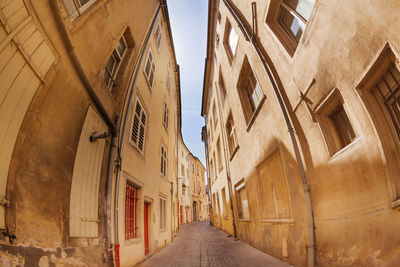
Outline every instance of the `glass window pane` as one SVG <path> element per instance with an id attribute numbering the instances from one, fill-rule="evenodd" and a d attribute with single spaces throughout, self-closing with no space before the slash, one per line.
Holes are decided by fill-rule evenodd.
<path id="1" fill-rule="evenodd" d="M 90 0 L 78 0 L 78 3 L 80 7 L 81 7 L 88 3 Z"/>
<path id="2" fill-rule="evenodd" d="M 284 2 L 299 14 L 307 21 L 309 18 L 311 14 L 313 6 L 315 2 L 314 0 L 284 0 Z"/>
<path id="3" fill-rule="evenodd" d="M 281 7 L 281 13 L 280 22 L 281 24 L 285 29 L 294 39 L 298 44 L 305 27 L 305 25 L 302 21 L 295 17 L 289 12 L 285 9 Z"/>
<path id="4" fill-rule="evenodd" d="M 123 39 L 124 38 L 121 38 L 118 43 L 116 48 L 120 56 L 121 56 L 121 58 L 124 53 L 126 49 L 126 45 Z"/>
<path id="5" fill-rule="evenodd" d="M 232 27 L 231 27 L 229 35 L 229 45 L 231 49 L 233 55 L 235 55 L 237 47 L 238 41 L 238 36 L 234 28 Z"/>
<path id="6" fill-rule="evenodd" d="M 114 67 L 116 62 L 113 56 L 111 56 L 106 66 L 106 67 L 109 71 L 111 74 Z"/>
<path id="7" fill-rule="evenodd" d="M 103 79 L 107 86 L 108 88 L 111 78 L 108 73 L 106 69 L 103 73 Z"/>

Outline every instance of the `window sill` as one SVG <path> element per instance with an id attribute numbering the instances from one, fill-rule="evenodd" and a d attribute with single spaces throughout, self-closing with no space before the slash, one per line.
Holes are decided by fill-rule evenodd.
<path id="1" fill-rule="evenodd" d="M 259 105 L 253 114 L 249 121 L 247 125 L 247 131 L 248 133 L 251 128 L 262 107 L 266 99 L 266 97 L 264 94 L 263 97 Z"/>
<path id="2" fill-rule="evenodd" d="M 264 223 L 277 224 L 294 224 L 294 219 L 277 219 L 271 218 L 273 219 L 262 219 L 263 224 Z"/>
<path id="3" fill-rule="evenodd" d="M 393 209 L 398 208 L 400 205 L 400 198 L 399 198 L 395 200 L 391 203 L 392 210 Z"/>
<path id="4" fill-rule="evenodd" d="M 124 245 L 128 246 L 140 243 L 142 243 L 142 238 L 140 237 L 135 237 L 137 238 L 127 239 L 129 240 L 124 240 Z"/>
<path id="5" fill-rule="evenodd" d="M 360 139 L 357 136 L 356 138 L 352 140 L 352 142 L 347 145 L 331 155 L 330 156 L 331 159 L 333 159 L 337 157 L 339 155 L 343 153 L 347 150 L 354 146 Z"/>
<path id="6" fill-rule="evenodd" d="M 239 217 L 238 222 L 250 222 L 251 221 L 250 218 L 240 218 Z"/>
<path id="7" fill-rule="evenodd" d="M 78 15 L 69 17 L 71 23 L 73 28 L 73 31 L 75 31 L 85 24 L 86 21 L 95 13 L 101 8 L 103 7 L 107 8 L 105 4 L 109 1 L 108 0 L 104 1 L 100 0 L 96 0 L 91 3 L 86 5 L 86 7 L 82 7 L 79 14 Z"/>
<path id="8" fill-rule="evenodd" d="M 240 147 L 241 146 L 237 145 L 230 157 L 230 161 L 232 161 L 232 160 L 236 154 Z"/>
<path id="9" fill-rule="evenodd" d="M 144 151 L 140 151 L 140 149 L 135 146 L 129 139 L 129 143 L 134 150 L 143 158 L 144 158 Z"/>

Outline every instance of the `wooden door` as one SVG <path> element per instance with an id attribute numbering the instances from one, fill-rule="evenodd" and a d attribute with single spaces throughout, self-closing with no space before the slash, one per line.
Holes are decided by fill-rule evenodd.
<path id="1" fill-rule="evenodd" d="M 145 254 L 148 254 L 149 250 L 149 243 L 148 226 L 148 221 L 149 205 L 148 203 L 144 203 L 144 234 L 145 250 Z"/>

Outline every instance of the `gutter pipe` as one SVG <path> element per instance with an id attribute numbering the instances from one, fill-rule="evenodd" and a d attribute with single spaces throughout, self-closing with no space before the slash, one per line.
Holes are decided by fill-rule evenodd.
<path id="1" fill-rule="evenodd" d="M 242 20 L 229 0 L 223 0 L 223 1 L 247 39 L 251 42 L 256 53 L 263 65 L 264 69 L 270 80 L 284 117 L 290 136 L 295 154 L 296 159 L 299 169 L 302 182 L 305 199 L 308 234 L 308 244 L 307 248 L 308 260 L 308 267 L 315 267 L 315 243 L 314 220 L 311 198 L 310 188 L 304 164 L 296 137 L 293 125 L 290 118 L 288 108 L 285 103 L 282 95 L 279 89 L 277 81 L 271 67 L 268 64 L 266 59 L 260 49 L 257 40 L 253 35 L 253 31 L 248 29 L 246 25 L 247 22 Z"/>

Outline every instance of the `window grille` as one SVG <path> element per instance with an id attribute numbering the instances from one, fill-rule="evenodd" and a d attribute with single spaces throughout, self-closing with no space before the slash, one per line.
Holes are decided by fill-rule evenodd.
<path id="1" fill-rule="evenodd" d="M 137 98 L 136 103 L 133 119 L 131 135 L 130 141 L 132 145 L 138 149 L 142 154 L 144 150 L 145 139 L 145 135 L 147 119 L 147 116 L 144 109 L 139 100 Z"/>
<path id="2" fill-rule="evenodd" d="M 138 229 L 137 225 L 137 216 L 138 194 L 138 189 L 128 183 L 126 185 L 125 213 L 125 240 L 126 240 L 138 237 L 137 236 Z"/>
<path id="3" fill-rule="evenodd" d="M 400 140 L 400 72 L 394 64 L 391 64 L 388 70 L 377 83 L 374 88 L 374 93 L 377 98 L 383 103 L 390 118 L 392 122 L 397 135 L 399 142 Z"/>

